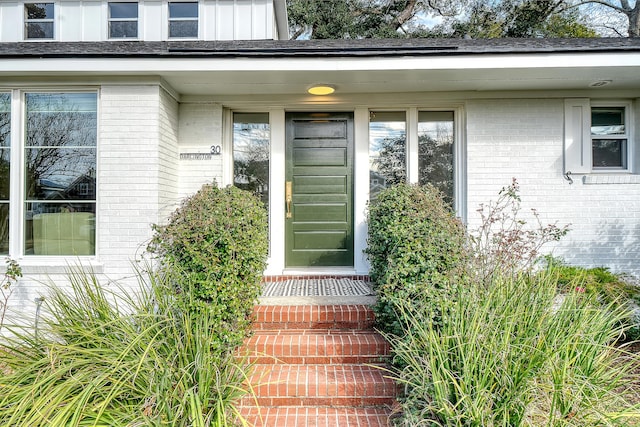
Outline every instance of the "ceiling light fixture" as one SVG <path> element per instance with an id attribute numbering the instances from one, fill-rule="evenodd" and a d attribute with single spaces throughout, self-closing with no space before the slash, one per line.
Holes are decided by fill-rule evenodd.
<path id="1" fill-rule="evenodd" d="M 316 84 L 306 89 L 309 94 L 322 96 L 327 95 L 329 95 L 335 92 L 335 86 L 330 85 L 326 84 Z"/>

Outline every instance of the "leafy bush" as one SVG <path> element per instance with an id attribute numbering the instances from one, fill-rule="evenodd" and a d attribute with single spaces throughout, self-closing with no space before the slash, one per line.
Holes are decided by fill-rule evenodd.
<path id="1" fill-rule="evenodd" d="M 5 366 L 6 373 L 0 381 L 0 426 L 152 426 L 201 427 L 234 425 L 238 418 L 234 403 L 242 394 L 247 366 L 229 353 L 219 354 L 211 349 L 217 347 L 217 338 L 210 332 L 218 320 L 214 314 L 206 312 L 196 314 L 179 309 L 175 299 L 173 285 L 165 276 L 140 274 L 140 290 L 133 295 L 115 284 L 104 286 L 92 275 L 73 270 L 69 276 L 70 288 L 52 286 L 45 301 L 46 311 L 51 314 L 43 319 L 43 331 L 12 328 L 13 336 L 7 343 L 6 351 L 0 353 L 0 366 Z"/>
<path id="2" fill-rule="evenodd" d="M 154 226 L 155 235 L 148 249 L 158 255 L 164 272 L 173 278 L 176 293 L 180 296 L 179 300 L 186 310 L 206 315 L 211 322 L 211 329 L 221 350 L 239 345 L 248 332 L 250 325 L 250 315 L 260 293 L 260 280 L 266 264 L 268 243 L 267 236 L 267 211 L 255 195 L 234 187 L 221 189 L 214 185 L 204 185 L 196 194 L 186 200 L 170 217 L 167 226 Z"/>
<path id="3" fill-rule="evenodd" d="M 619 304 L 628 309 L 628 315 L 624 323 L 626 327 L 625 339 L 630 340 L 640 339 L 640 322 L 636 313 L 638 303 L 640 299 L 640 290 L 637 285 L 630 284 L 627 276 L 620 274 L 615 274 L 605 267 L 588 268 L 569 265 L 558 258 L 546 257 L 548 272 L 556 278 L 559 292 L 570 292 L 576 289 L 594 296 L 604 304 Z"/>
<path id="4" fill-rule="evenodd" d="M 455 216 L 451 208 L 443 199 L 443 195 L 431 185 L 423 186 L 400 184 L 383 190 L 370 205 L 368 218 L 369 234 L 367 253 L 371 264 L 370 275 L 377 289 L 378 302 L 375 308 L 377 321 L 383 330 L 400 335 L 406 326 L 406 320 L 395 311 L 397 301 L 415 301 L 420 296 L 429 296 L 445 292 L 453 281 L 460 276 L 466 261 L 464 226 Z"/>
<path id="5" fill-rule="evenodd" d="M 494 274 L 503 275 L 508 274 L 517 275 L 524 271 L 531 271 L 541 254 L 542 247 L 551 242 L 560 240 L 569 230 L 569 225 L 559 226 L 555 224 L 543 224 L 540 219 L 539 214 L 535 209 L 530 209 L 536 224 L 532 228 L 521 216 L 521 209 L 520 187 L 515 177 L 509 185 L 502 188 L 498 195 L 497 200 L 482 204 L 477 211 L 481 220 L 477 229 L 470 231 L 469 236 L 470 247 L 473 254 L 473 264 L 469 270 L 478 281 L 490 281 Z"/>
<path id="6" fill-rule="evenodd" d="M 557 426 L 630 425 L 631 421 L 640 421 L 639 407 L 629 404 L 631 359 L 625 359 L 621 351 L 611 346 L 623 331 L 620 322 L 626 314 L 618 305 L 610 304 L 603 308 L 590 296 L 580 292 L 571 292 L 561 303 L 557 300 L 555 278 L 551 275 L 504 277 L 493 275 L 489 286 L 477 281 L 457 288 L 452 303 L 447 295 L 438 295 L 420 304 L 396 300 L 398 311 L 411 320 L 403 338 L 390 336 L 395 353 L 404 367 L 397 375 L 397 379 L 406 389 L 403 403 L 405 425 L 472 426 L 500 426 L 549 425 Z M 435 326 L 431 321 L 434 305 L 443 319 L 442 325 Z M 414 310 L 418 304 L 425 310 Z"/>

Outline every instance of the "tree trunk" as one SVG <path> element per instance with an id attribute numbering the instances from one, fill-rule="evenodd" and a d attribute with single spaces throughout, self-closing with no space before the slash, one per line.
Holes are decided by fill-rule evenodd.
<path id="1" fill-rule="evenodd" d="M 629 24 L 628 35 L 630 37 L 640 37 L 640 1 L 637 1 L 634 7 L 627 15 L 629 20 Z"/>

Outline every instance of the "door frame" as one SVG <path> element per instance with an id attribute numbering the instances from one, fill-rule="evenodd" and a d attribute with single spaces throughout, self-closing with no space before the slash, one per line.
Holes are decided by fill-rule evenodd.
<path id="1" fill-rule="evenodd" d="M 356 103 L 347 106 L 335 104 L 329 106 L 317 105 L 313 108 L 301 105 L 294 109 L 280 101 L 275 105 L 250 106 L 244 102 L 229 102 L 222 111 L 223 122 L 228 125 L 223 125 L 224 156 L 227 160 L 222 165 L 223 185 L 231 185 L 233 181 L 233 150 L 231 134 L 232 112 L 269 112 L 271 133 L 270 146 L 270 167 L 269 190 L 270 204 L 269 221 L 269 256 L 264 274 L 269 276 L 322 273 L 318 268 L 296 269 L 286 269 L 284 260 L 285 250 L 284 228 L 285 224 L 285 175 L 285 112 L 328 112 L 335 111 L 354 112 L 353 181 L 353 212 L 354 264 L 353 268 L 330 268 L 331 273 L 344 274 L 369 275 L 370 265 L 364 253 L 367 246 L 368 227 L 366 222 L 369 194 L 369 112 L 374 109 L 398 111 L 403 110 L 407 111 L 407 128 L 414 127 L 417 116 L 413 110 L 450 110 L 455 112 L 456 152 L 454 162 L 455 206 L 460 218 L 465 222 L 467 213 L 466 166 L 466 142 L 464 104 L 459 101 L 425 103 L 423 99 L 400 100 L 393 98 L 384 102 Z M 416 167 L 410 158 L 408 162 L 409 176 L 415 174 Z M 292 99 L 288 104 L 293 105 L 298 103 Z"/>
<path id="2" fill-rule="evenodd" d="M 271 133 L 270 150 L 270 170 L 269 187 L 270 191 L 269 232 L 269 256 L 264 275 L 273 276 L 288 274 L 307 274 L 329 272 L 346 274 L 367 275 L 369 271 L 369 263 L 364 253 L 367 237 L 366 213 L 369 194 L 369 107 L 317 109 L 288 109 L 275 107 L 260 109 L 269 112 Z M 353 267 L 307 268 L 285 268 L 285 261 L 285 194 L 286 140 L 285 117 L 287 112 L 317 112 L 341 111 L 353 113 L 354 119 L 353 168 L 353 224 L 354 254 Z M 232 153 L 232 146 L 227 150 Z"/>
<path id="3" fill-rule="evenodd" d="M 293 218 L 285 219 L 285 226 L 283 231 L 285 236 L 285 265 L 287 269 L 294 268 L 298 269 L 321 268 L 347 268 L 352 269 L 354 264 L 354 218 L 353 214 L 354 196 L 354 187 L 353 183 L 354 173 L 354 115 L 352 111 L 324 111 L 320 112 L 285 112 L 285 130 L 286 134 L 285 149 L 285 182 L 293 184 Z M 329 265 L 323 266 L 307 265 L 291 266 L 294 259 L 300 257 L 292 247 L 295 234 L 294 230 L 301 226 L 304 230 L 310 226 L 315 231 L 320 230 L 310 222 L 296 222 L 295 214 L 296 196 L 293 172 L 295 168 L 293 163 L 294 155 L 293 148 L 295 121 L 315 121 L 314 114 L 320 114 L 324 118 L 326 114 L 328 121 L 346 124 L 344 139 L 346 143 L 346 166 L 338 166 L 338 169 L 345 168 L 347 174 L 346 189 L 347 200 L 346 225 L 347 234 L 346 247 L 349 257 L 343 257 L 347 265 L 339 266 L 333 266 Z M 329 249 L 325 255 L 336 261 L 340 261 L 342 250 L 336 251 Z M 318 136 L 319 139 L 327 139 L 327 143 L 331 144 L 336 139 L 327 134 Z M 336 203 L 341 197 L 334 193 L 324 195 L 330 199 L 335 199 L 330 204 Z M 312 165 L 312 169 L 322 175 L 321 166 Z M 302 194 L 298 196 L 307 199 L 311 194 Z M 336 169 L 336 166 L 328 166 L 329 169 Z M 305 166 L 299 166 L 304 170 Z M 343 228 L 339 226 L 336 230 Z"/>

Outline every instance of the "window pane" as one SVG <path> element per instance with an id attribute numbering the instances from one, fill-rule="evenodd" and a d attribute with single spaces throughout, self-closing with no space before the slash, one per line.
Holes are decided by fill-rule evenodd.
<path id="1" fill-rule="evenodd" d="M 40 148 L 26 149 L 26 196 L 28 200 L 95 200 L 96 193 L 95 188 L 96 148 L 81 148 L 71 149 L 50 147 L 52 148 Z M 85 191 L 80 191 L 85 187 L 89 188 Z"/>
<path id="2" fill-rule="evenodd" d="M 26 17 L 28 20 L 35 19 L 54 19 L 54 3 L 25 3 L 25 7 Z"/>
<path id="3" fill-rule="evenodd" d="M 53 31 L 54 27 L 52 22 L 42 22 L 36 23 L 32 22 L 26 24 L 26 35 L 28 39 L 53 39 Z"/>
<path id="4" fill-rule="evenodd" d="M 381 190 L 394 184 L 406 181 L 406 117 L 405 112 L 371 112 L 369 132 L 370 136 L 370 198 L 374 199 Z"/>
<path id="5" fill-rule="evenodd" d="M 173 2 L 169 4 L 169 19 L 180 18 L 198 18 L 198 2 Z"/>
<path id="6" fill-rule="evenodd" d="M 625 107 L 593 107 L 591 111 L 591 135 L 624 135 L 626 131 L 625 128 Z"/>
<path id="7" fill-rule="evenodd" d="M 66 147 L 85 146 L 96 147 L 97 123 L 96 94 L 87 93 L 67 94 L 54 93 L 50 94 L 36 94 L 28 93 L 26 97 L 27 125 L 26 134 L 26 147 Z"/>
<path id="8" fill-rule="evenodd" d="M 0 255 L 4 255 L 8 254 L 9 250 L 9 202 L 0 202 Z"/>
<path id="9" fill-rule="evenodd" d="M 95 203 L 26 203 L 25 235 L 25 247 L 27 255 L 73 255 L 78 256 L 95 254 Z"/>
<path id="10" fill-rule="evenodd" d="M 110 19 L 138 19 L 138 2 L 109 2 L 109 15 Z"/>
<path id="11" fill-rule="evenodd" d="M 174 38 L 198 38 L 198 21 L 173 21 L 169 23 L 169 37 Z"/>
<path id="12" fill-rule="evenodd" d="M 10 184 L 10 149 L 8 148 L 4 147 L 0 149 L 0 202 L 9 201 Z"/>
<path id="13" fill-rule="evenodd" d="M 269 152 L 270 138 L 269 113 L 234 113 L 233 136 L 234 184 L 234 186 L 257 193 L 265 205 L 268 206 L 269 196 Z"/>
<path id="14" fill-rule="evenodd" d="M 93 255 L 95 251 L 96 152 L 97 126 L 96 114 L 97 108 L 97 95 L 93 93 L 27 93 L 26 98 L 26 138 L 24 154 L 25 164 L 25 253 L 35 255 Z"/>
<path id="15" fill-rule="evenodd" d="M 109 25 L 109 38 L 137 38 L 138 34 L 138 25 L 137 21 L 112 21 Z"/>
<path id="16" fill-rule="evenodd" d="M 9 238 L 9 203 L 10 181 L 10 143 L 11 117 L 10 113 L 11 109 L 11 95 L 8 93 L 0 93 L 0 254 L 4 255 L 8 254 Z"/>
<path id="17" fill-rule="evenodd" d="M 454 113 L 450 111 L 442 112 L 420 112 L 418 125 L 419 157 L 419 183 L 423 185 L 429 183 L 444 193 L 447 200 L 451 203 L 453 202 L 454 177 L 453 168 L 454 155 L 453 151 L 454 145 Z"/>
<path id="18" fill-rule="evenodd" d="M 594 139 L 592 142 L 592 147 L 593 168 L 626 168 L 626 151 L 627 141 L 624 139 Z"/>

